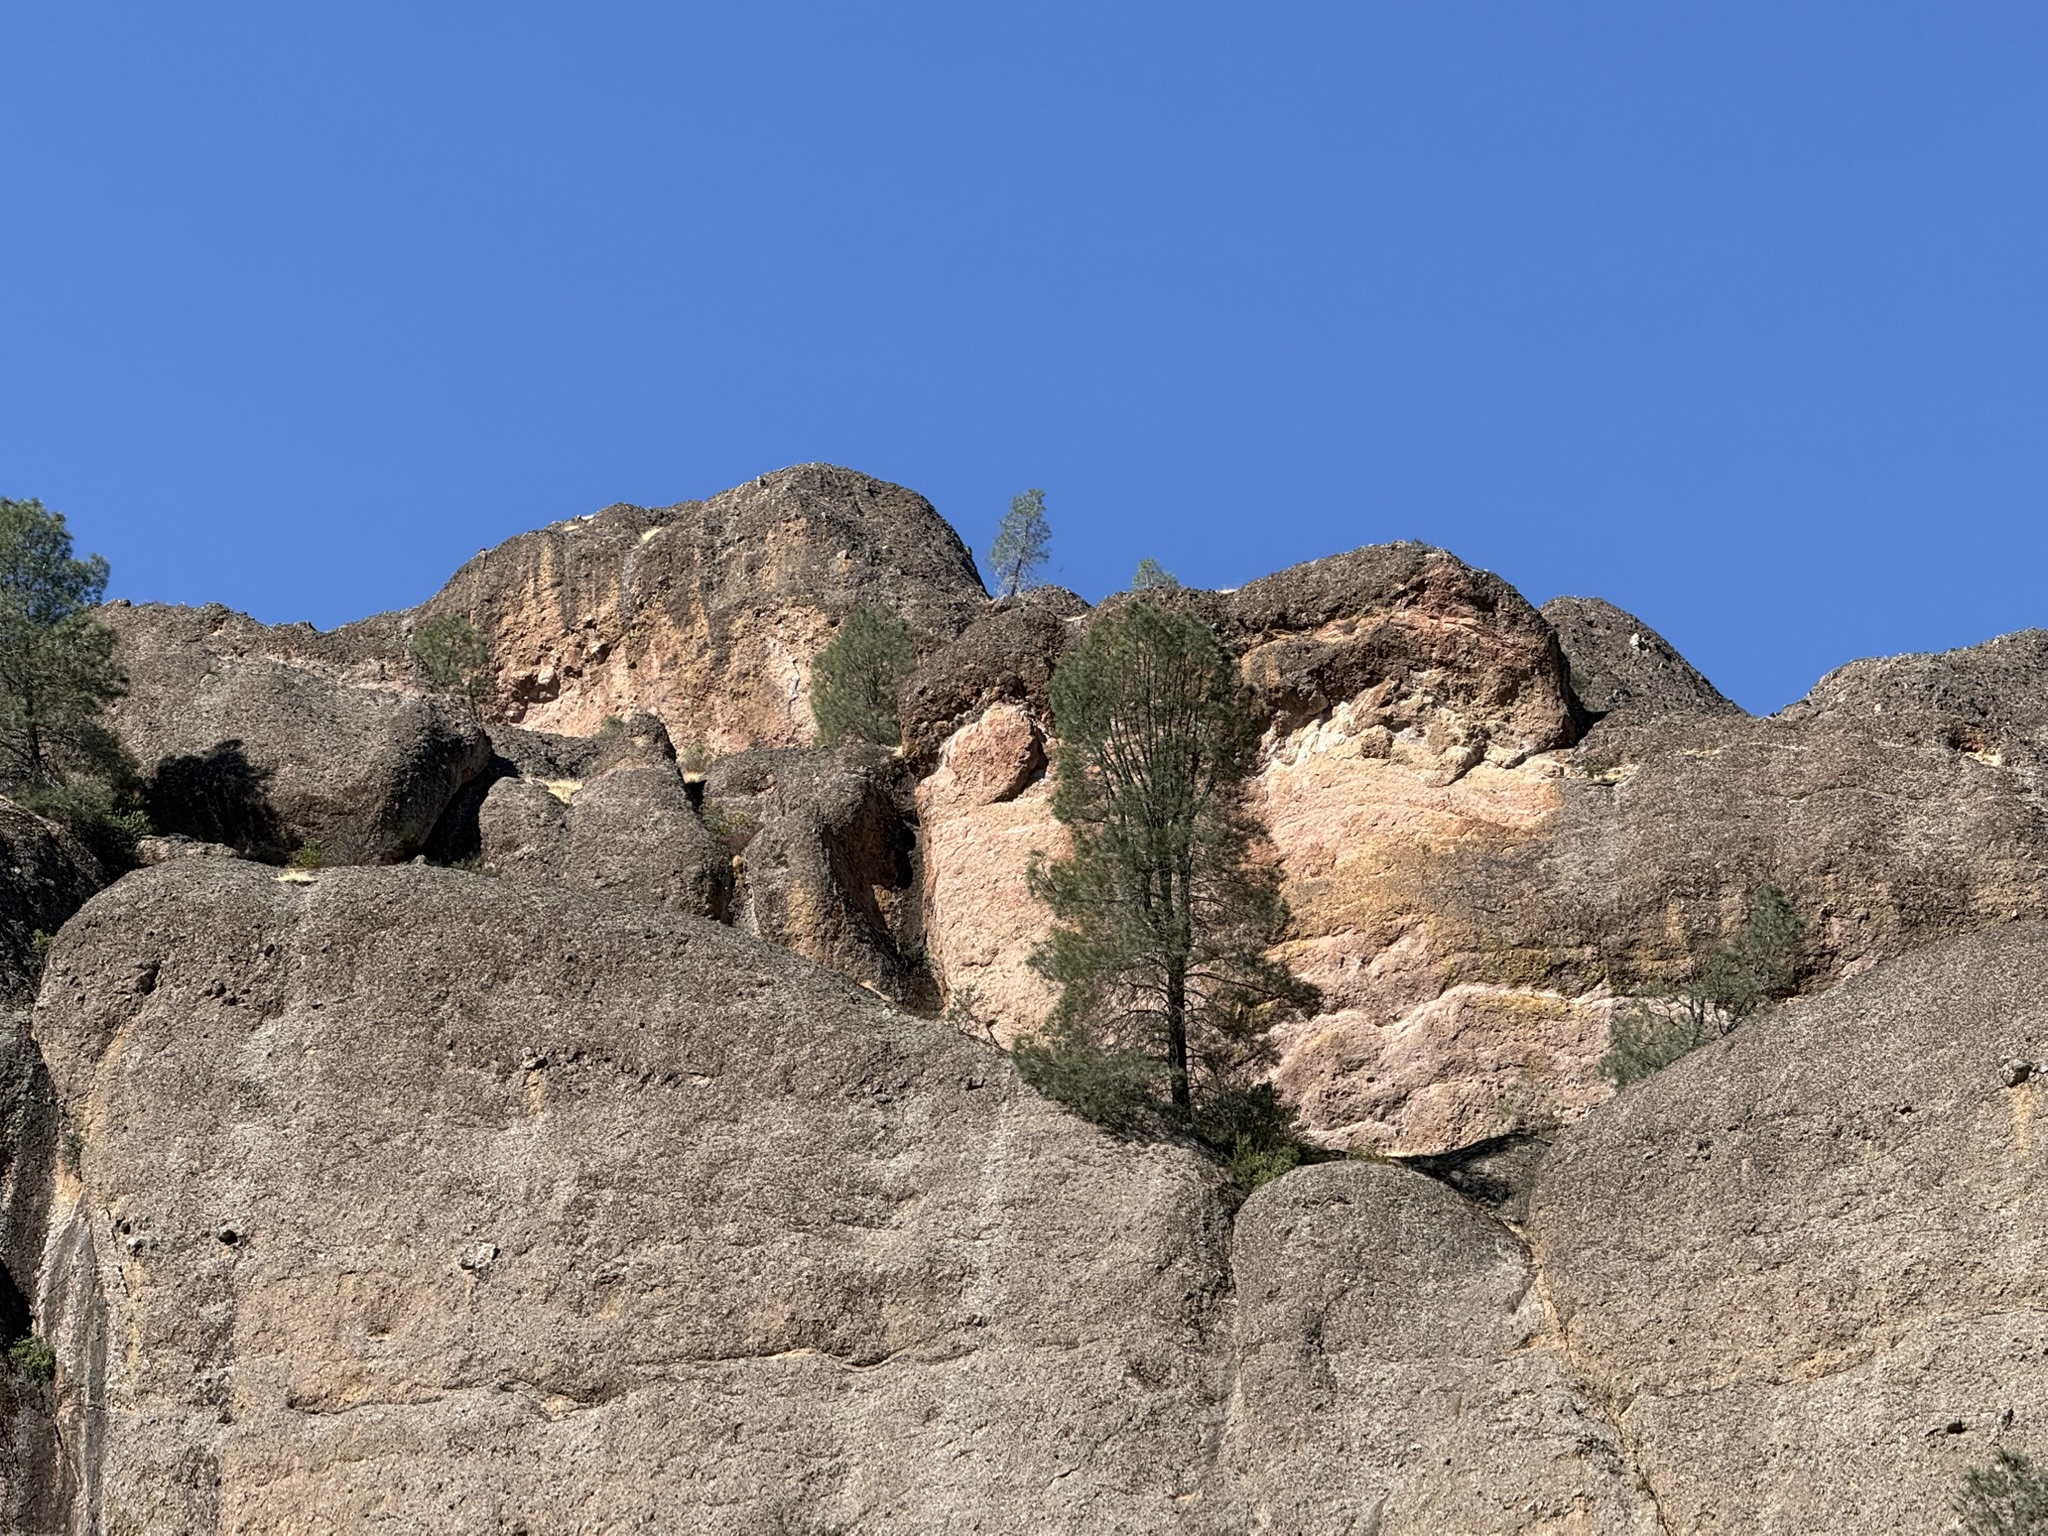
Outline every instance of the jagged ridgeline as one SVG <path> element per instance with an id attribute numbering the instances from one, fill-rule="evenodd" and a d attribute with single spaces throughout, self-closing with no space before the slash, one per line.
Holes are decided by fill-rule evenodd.
<path id="1" fill-rule="evenodd" d="M 1252 1192 L 1191 1135 L 1119 1136 L 1022 1084 L 1004 1048 L 1043 1027 L 1055 999 L 1031 958 L 1053 927 L 1028 871 L 1063 854 L 1053 676 L 1104 612 L 1055 587 L 992 598 L 964 540 L 915 492 L 813 464 L 672 508 L 610 507 L 480 553 L 422 607 L 322 633 L 209 608 L 100 607 L 124 689 L 97 706 L 151 829 L 120 879 L 57 820 L 0 803 L 0 1450 L 0 1530 L 31 1532 L 419 1531 L 1588 1533 L 1933 1531 L 2012 1494 L 2048 1447 L 2048 1129 L 2042 772 L 2048 752 L 2048 634 L 1847 666 L 1777 717 L 1746 716 L 1641 621 L 1590 598 L 1533 606 L 1500 579 L 1419 544 L 1374 545 L 1213 593 L 1145 577 L 1145 597 L 1220 642 L 1260 734 L 1241 791 L 1245 857 L 1276 878 L 1289 923 L 1269 954 L 1313 1004 L 1272 1021 L 1258 1066 L 1312 1156 Z M 840 745 L 817 746 L 820 656 L 851 656 Z"/>

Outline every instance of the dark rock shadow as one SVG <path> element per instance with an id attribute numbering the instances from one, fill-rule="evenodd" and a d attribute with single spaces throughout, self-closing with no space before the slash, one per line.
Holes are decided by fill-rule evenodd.
<path id="1" fill-rule="evenodd" d="M 179 834 L 202 841 L 226 844 L 253 859 L 280 864 L 292 852 L 296 842 L 270 802 L 268 785 L 272 772 L 248 762 L 241 740 L 223 740 L 203 754 L 175 756 L 161 760 L 145 785 L 145 804 L 152 826 L 161 834 Z"/>

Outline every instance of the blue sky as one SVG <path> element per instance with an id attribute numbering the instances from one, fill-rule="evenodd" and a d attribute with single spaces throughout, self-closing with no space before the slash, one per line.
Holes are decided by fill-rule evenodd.
<path id="1" fill-rule="evenodd" d="M 0 4 L 0 495 L 41 497 L 114 562 L 116 592 L 329 624 L 422 599 L 479 546 L 617 500 L 667 504 L 805 459 L 840 461 L 924 491 L 980 550 L 1013 492 L 1046 487 L 1058 579 L 1097 598 L 1152 554 L 1189 582 L 1222 586 L 1357 544 L 1421 537 L 1506 576 L 1532 598 L 1596 593 L 1638 612 L 1749 708 L 1776 709 L 1852 656 L 1959 645 L 2048 620 L 2048 10 L 2015 5 L 1269 4 L 655 4 Z"/>

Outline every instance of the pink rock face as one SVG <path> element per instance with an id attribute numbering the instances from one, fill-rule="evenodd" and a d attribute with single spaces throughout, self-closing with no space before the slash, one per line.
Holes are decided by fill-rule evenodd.
<path id="1" fill-rule="evenodd" d="M 1423 730 L 1393 732 L 1350 704 L 1267 747 L 1267 761 L 1252 788 L 1284 872 L 1298 937 L 1284 947 L 1289 963 L 1324 990 L 1326 1013 L 1282 1027 L 1275 1078 L 1317 1141 L 1400 1154 L 1437 1152 L 1516 1129 L 1573 1118 L 1608 1093 L 1596 1072 L 1612 1005 L 1603 990 L 1576 997 L 1552 989 L 1459 981 L 1461 941 L 1435 908 L 1431 870 L 1449 870 L 1459 852 L 1535 836 L 1556 816 L 1561 760 L 1551 754 L 1515 763 L 1446 766 L 1463 744 L 1438 751 Z M 1065 836 L 1051 813 L 1043 739 L 1025 710 L 1005 703 L 991 708 L 947 742 L 939 769 L 920 787 L 929 953 L 950 998 L 970 992 L 972 1020 L 1005 1045 L 1039 1027 L 1056 996 L 1027 960 L 1050 927 L 1050 913 L 1029 894 L 1026 876 L 1032 854 L 1057 855 Z"/>
<path id="2" fill-rule="evenodd" d="M 939 767 L 916 792 L 924 838 L 926 943 L 934 970 L 962 1026 L 1007 1044 L 1037 1028 L 1054 1002 L 1053 989 L 1028 965 L 1029 955 L 1050 928 L 1050 913 L 1028 890 L 1028 871 L 1034 855 L 1056 857 L 1066 849 L 1066 833 L 1052 817 L 1045 740 L 1028 713 L 1014 705 L 998 704 L 955 734 L 944 749 Z"/>

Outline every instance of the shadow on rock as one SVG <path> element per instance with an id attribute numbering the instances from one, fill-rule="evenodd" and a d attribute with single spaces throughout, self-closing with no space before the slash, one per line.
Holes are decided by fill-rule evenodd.
<path id="1" fill-rule="evenodd" d="M 269 798 L 270 771 L 250 763 L 239 740 L 224 740 L 204 753 L 167 757 L 159 763 L 144 789 L 150 822 L 159 832 L 232 846 L 247 857 L 281 863 L 292 850 L 293 841 Z"/>

